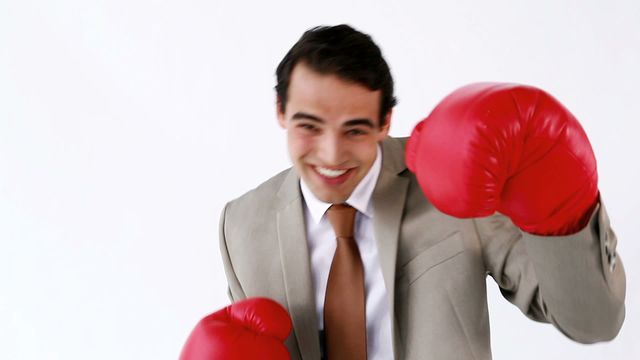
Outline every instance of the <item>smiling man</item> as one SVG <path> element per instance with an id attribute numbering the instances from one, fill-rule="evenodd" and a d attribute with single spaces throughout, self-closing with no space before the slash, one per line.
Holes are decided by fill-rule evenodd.
<path id="1" fill-rule="evenodd" d="M 346 201 L 356 187 L 370 170 L 378 154 L 378 144 L 388 136 L 391 113 L 389 108 L 382 118 L 380 112 L 382 96 L 382 90 L 372 90 L 361 84 L 341 78 L 337 75 L 319 73 L 304 61 L 296 64 L 290 75 L 288 90 L 278 97 L 278 122 L 287 132 L 289 153 L 297 173 L 305 184 L 318 199 L 326 203 L 341 203 Z"/>
<path id="2" fill-rule="evenodd" d="M 304 202 L 304 212 L 307 246 L 304 256 L 309 258 L 309 264 L 302 267 L 310 268 L 313 288 L 321 349 L 324 355 L 328 340 L 328 354 L 330 358 L 362 358 L 368 352 L 370 358 L 387 359 L 393 357 L 391 338 L 390 313 L 383 275 L 373 232 L 373 204 L 371 197 L 381 169 L 382 158 L 380 144 L 388 137 L 392 108 L 395 104 L 393 93 L 393 82 L 389 69 L 378 48 L 369 37 L 346 26 L 340 26 L 333 28 L 321 28 L 307 32 L 301 41 L 292 48 L 278 67 L 277 104 L 279 125 L 287 131 L 288 147 L 295 173 L 300 179 L 300 194 Z M 340 252 L 328 213 L 333 204 L 346 204 L 355 209 L 356 232 L 360 234 L 347 252 Z M 339 318 L 333 332 L 325 331 L 326 312 L 330 273 L 334 274 L 333 279 L 342 280 L 345 289 L 337 287 L 335 292 L 346 293 L 352 287 L 362 287 L 361 293 L 334 297 L 337 309 L 334 316 Z M 336 258 L 353 257 L 359 265 L 345 264 L 349 273 L 357 272 L 359 279 L 353 279 L 331 268 L 340 266 Z M 354 337 L 361 337 L 360 351 L 352 349 L 353 344 L 330 344 Z M 356 335 L 348 332 L 341 323 L 361 323 Z M 358 300 L 360 307 L 350 308 L 347 303 L 354 298 Z M 353 320 L 347 316 L 359 312 L 359 317 Z M 326 46 L 326 41 L 335 38 L 333 46 Z M 348 347 L 350 352 L 333 349 Z"/>
<path id="3" fill-rule="evenodd" d="M 394 98 L 390 69 L 370 37 L 346 25 L 314 28 L 306 32 L 277 66 L 277 120 L 286 133 L 292 166 L 224 207 L 220 223 L 220 247 L 233 305 L 201 321 L 185 348 L 185 360 L 266 358 L 281 359 L 491 359 L 485 279 L 492 275 L 505 298 L 534 320 L 551 323 L 572 340 L 586 344 L 615 338 L 624 320 L 625 272 L 616 251 L 617 241 L 598 191 L 595 159 L 586 135 L 575 118 L 557 100 L 539 89 L 519 85 L 490 83 L 467 85 L 448 96 L 415 128 L 410 138 L 388 137 Z"/>

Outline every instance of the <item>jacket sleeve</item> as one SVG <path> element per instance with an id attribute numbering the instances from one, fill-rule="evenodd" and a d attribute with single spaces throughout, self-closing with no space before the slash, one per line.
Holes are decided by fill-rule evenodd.
<path id="1" fill-rule="evenodd" d="M 219 239 L 220 251 L 228 284 L 228 288 L 227 290 L 230 301 L 235 302 L 246 298 L 246 296 L 235 273 L 227 245 L 226 228 L 227 224 L 226 214 L 229 203 L 223 209 L 220 217 L 219 228 Z"/>
<path id="2" fill-rule="evenodd" d="M 617 238 L 611 227 L 605 206 L 600 202 L 594 211 L 587 226 L 577 233 L 565 236 L 539 236 L 522 232 L 506 217 L 500 214 L 474 220 L 477 232 L 482 244 L 484 260 L 489 274 L 495 279 L 504 297 L 514 304 L 529 317 L 538 321 L 550 322 L 569 338 L 582 343 L 590 343 L 612 340 L 618 333 L 625 317 L 625 272 L 621 261 L 616 252 Z"/>

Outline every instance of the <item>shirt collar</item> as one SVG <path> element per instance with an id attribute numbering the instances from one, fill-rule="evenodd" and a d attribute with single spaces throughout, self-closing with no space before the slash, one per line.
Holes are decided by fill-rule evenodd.
<path id="1" fill-rule="evenodd" d="M 345 203 L 353 207 L 361 213 L 370 218 L 373 216 L 373 206 L 371 200 L 372 194 L 381 169 L 381 163 L 382 159 L 380 146 L 378 143 L 376 158 L 373 164 L 366 175 L 358 184 Z M 321 201 L 314 195 L 302 178 L 300 178 L 300 183 L 301 191 L 307 207 L 315 224 L 319 224 L 323 216 L 326 211 L 332 204 Z"/>

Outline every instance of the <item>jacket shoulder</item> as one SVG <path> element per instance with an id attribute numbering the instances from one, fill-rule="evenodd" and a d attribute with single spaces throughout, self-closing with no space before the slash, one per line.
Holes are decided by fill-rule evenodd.
<path id="1" fill-rule="evenodd" d="M 237 215 L 242 216 L 257 216 L 256 212 L 263 213 L 272 207 L 277 198 L 277 195 L 284 181 L 293 169 L 288 168 L 275 175 L 262 183 L 255 188 L 228 202 L 226 206 L 226 215 L 229 216 Z"/>

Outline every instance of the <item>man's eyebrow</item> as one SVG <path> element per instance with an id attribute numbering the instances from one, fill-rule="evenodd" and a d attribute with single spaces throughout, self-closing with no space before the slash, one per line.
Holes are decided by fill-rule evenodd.
<path id="1" fill-rule="evenodd" d="M 317 122 L 322 123 L 325 121 L 324 120 L 317 116 L 310 114 L 302 112 L 297 112 L 292 116 L 292 120 L 311 120 Z"/>
<path id="2" fill-rule="evenodd" d="M 371 128 L 375 128 L 374 122 L 369 119 L 365 118 L 361 118 L 359 119 L 354 119 L 346 121 L 343 125 L 343 127 L 350 127 L 354 126 L 363 125 Z"/>
<path id="3" fill-rule="evenodd" d="M 369 119 L 365 118 L 359 118 L 353 119 L 347 121 L 342 124 L 342 127 L 351 127 L 363 125 L 371 128 L 375 128 L 374 122 Z M 319 123 L 324 123 L 325 121 L 321 118 L 315 115 L 303 112 L 297 112 L 292 116 L 292 120 L 310 120 Z"/>

